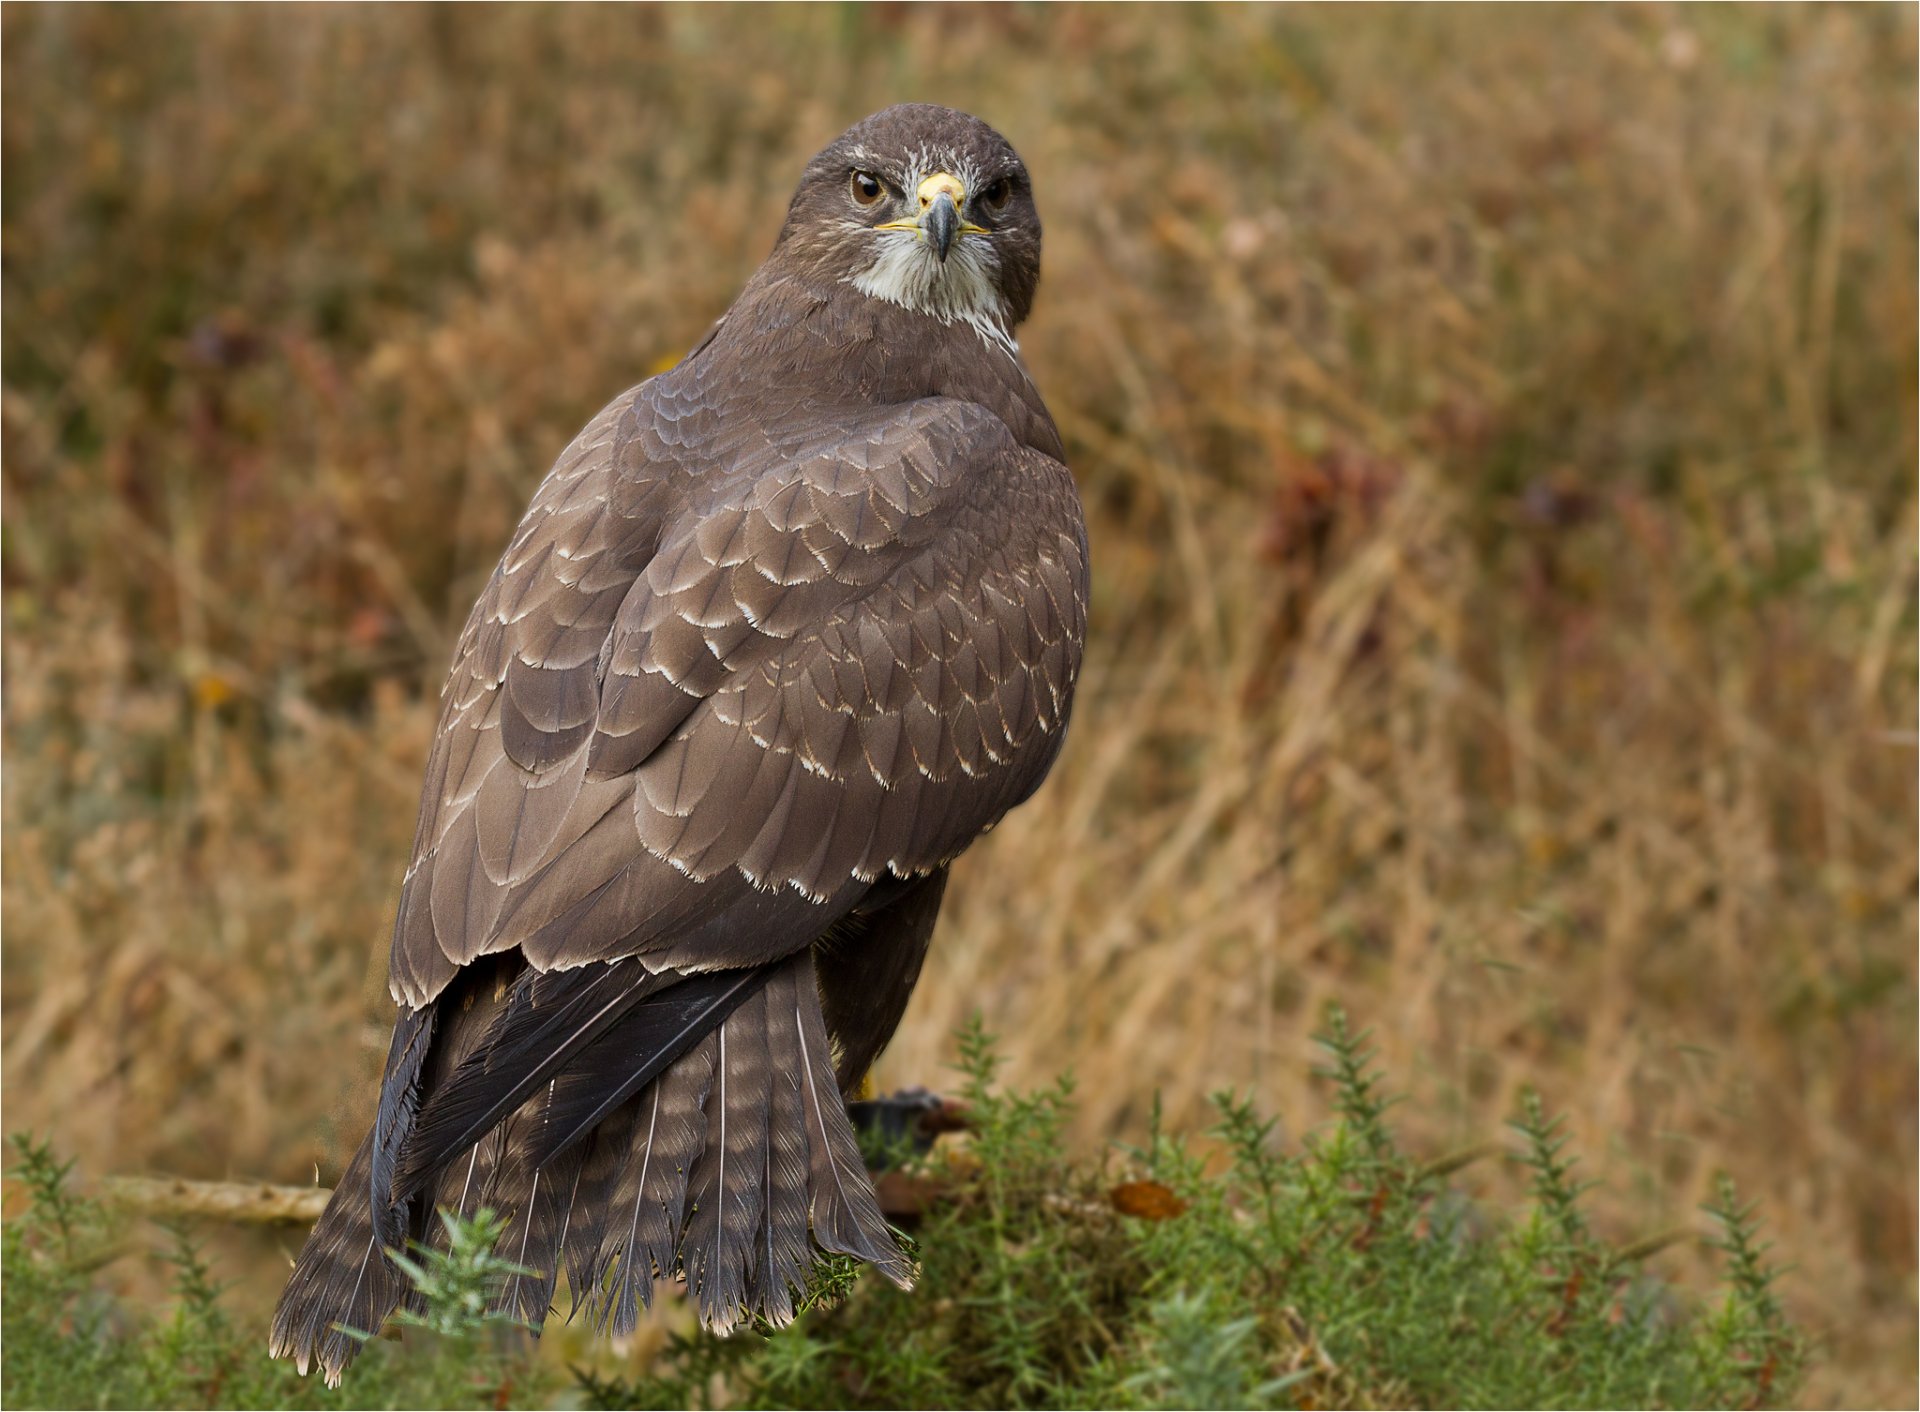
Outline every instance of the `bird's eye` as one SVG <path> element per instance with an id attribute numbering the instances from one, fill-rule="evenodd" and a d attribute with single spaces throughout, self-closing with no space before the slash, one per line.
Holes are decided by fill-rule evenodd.
<path id="1" fill-rule="evenodd" d="M 997 214 L 1005 209 L 1012 195 L 1012 184 L 1009 178 L 1003 177 L 997 179 L 982 191 L 980 198 L 984 206 L 989 212 Z"/>
<path id="2" fill-rule="evenodd" d="M 850 195 L 854 202 L 861 206 L 870 207 L 877 203 L 885 193 L 885 188 L 882 182 L 871 173 L 856 170 L 852 173 L 850 183 Z"/>

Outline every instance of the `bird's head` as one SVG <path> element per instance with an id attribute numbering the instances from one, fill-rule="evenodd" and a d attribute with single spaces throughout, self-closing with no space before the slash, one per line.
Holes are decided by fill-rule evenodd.
<path id="1" fill-rule="evenodd" d="M 1039 274 L 1041 228 L 1026 167 L 1007 140 L 972 115 L 935 105 L 903 104 L 876 113 L 851 128 L 809 163 L 790 205 L 777 247 L 835 275 L 864 294 L 918 311 L 945 323 L 964 322 L 1005 343 L 1030 310 Z"/>

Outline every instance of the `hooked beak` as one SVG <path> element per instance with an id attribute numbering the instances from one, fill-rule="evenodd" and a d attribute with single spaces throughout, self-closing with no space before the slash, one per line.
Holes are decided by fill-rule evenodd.
<path id="1" fill-rule="evenodd" d="M 925 237 L 932 246 L 937 257 L 944 263 L 959 232 L 960 220 L 958 211 L 951 196 L 943 190 L 922 215 L 921 224 Z"/>
<path id="2" fill-rule="evenodd" d="M 959 236 L 967 234 L 988 234 L 984 227 L 964 219 L 961 214 L 966 198 L 966 191 L 960 180 L 949 173 L 937 172 L 922 180 L 915 194 L 920 212 L 918 218 L 892 221 L 877 227 L 883 230 L 913 230 L 932 247 L 938 259 L 944 263 Z"/>

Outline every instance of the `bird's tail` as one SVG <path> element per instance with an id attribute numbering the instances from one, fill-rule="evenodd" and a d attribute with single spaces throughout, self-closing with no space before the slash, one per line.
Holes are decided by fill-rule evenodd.
<path id="1" fill-rule="evenodd" d="M 358 1352 L 360 1336 L 376 1333 L 405 1291 L 406 1281 L 385 1258 L 375 1234 L 368 1196 L 373 1135 L 370 1131 L 344 1172 L 296 1262 L 294 1273 L 276 1309 L 269 1340 L 269 1356 L 293 1358 L 303 1374 L 314 1361 L 322 1368 L 329 1386 L 337 1386 L 342 1372 Z"/>
<path id="2" fill-rule="evenodd" d="M 539 1328 L 564 1267 L 576 1314 L 619 1333 L 633 1329 L 658 1277 L 681 1273 L 706 1325 L 722 1333 L 757 1315 L 776 1325 L 788 1322 L 819 1250 L 865 1259 L 903 1288 L 910 1283 L 910 1267 L 886 1227 L 838 1089 L 811 956 L 804 952 L 772 968 L 766 982 L 653 1080 L 611 1111 L 582 1139 L 554 1151 L 554 1136 L 581 1107 L 580 1084 L 613 1091 L 605 1072 L 605 1043 L 584 1051 L 501 1123 L 433 1176 L 433 1205 L 469 1216 L 484 1205 L 509 1217 L 500 1252 L 535 1273 L 512 1278 L 496 1302 Z M 274 1318 L 270 1351 L 305 1368 L 315 1361 L 335 1384 L 360 1343 L 338 1325 L 372 1334 L 410 1291 L 381 1251 L 369 1187 L 375 1148 L 372 1134 L 350 1165 L 304 1250 Z M 421 1204 L 410 1226 L 415 1239 L 433 1240 L 436 1227 Z M 633 1052 L 627 1061 L 636 1070 L 649 1056 Z"/>

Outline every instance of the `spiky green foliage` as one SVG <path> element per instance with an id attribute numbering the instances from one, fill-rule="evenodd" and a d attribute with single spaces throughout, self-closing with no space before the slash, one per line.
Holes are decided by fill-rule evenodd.
<path id="1" fill-rule="evenodd" d="M 1319 1040 L 1340 1121 L 1292 1153 L 1276 1145 L 1274 1121 L 1234 1094 L 1218 1094 L 1215 1139 L 1229 1159 L 1221 1171 L 1195 1145 L 1152 1128 L 1146 1146 L 1096 1165 L 1068 1157 L 1059 1138 L 1072 1104 L 1070 1083 L 1028 1094 L 995 1090 L 993 1042 L 975 1026 L 961 1036 L 962 1066 L 975 1127 L 970 1144 L 930 1163 L 928 1173 L 953 1184 L 953 1199 L 920 1227 L 921 1290 L 906 1296 L 870 1280 L 776 1338 L 675 1338 L 649 1379 L 588 1383 L 595 1405 L 1156 1407 L 1331 1406 L 1749 1406 L 1789 1397 L 1805 1357 L 1801 1338 L 1782 1320 L 1748 1212 L 1720 1200 L 1730 1293 L 1716 1314 L 1690 1317 L 1684 1296 L 1639 1268 L 1661 1242 L 1615 1251 L 1588 1230 L 1559 1123 L 1530 1095 L 1514 1121 L 1531 1200 L 1502 1222 L 1443 1185 L 1475 1153 L 1423 1165 L 1400 1151 L 1385 1116 L 1391 1106 L 1364 1041 L 1334 1009 Z M 1151 1218 L 1132 1215 L 1115 1184 L 1130 1179 L 1165 1197 Z"/>
<path id="2" fill-rule="evenodd" d="M 405 1345 L 375 1340 L 338 1391 L 264 1356 L 265 1310 L 240 1315 L 229 1309 L 201 1247 L 184 1226 L 168 1226 L 168 1245 L 159 1257 L 171 1267 L 174 1303 L 158 1315 L 114 1298 L 107 1268 L 127 1254 L 124 1235 L 99 1204 L 74 1192 L 70 1164 L 57 1161 L 46 1145 L 16 1134 L 11 1175 L 24 1188 L 25 1206 L 4 1228 L 0 1275 L 4 1282 L 4 1362 L 0 1364 L 0 1403 L 14 1408 L 403 1408 L 511 1405 L 517 1389 L 529 1386 L 540 1402 L 553 1390 L 535 1376 L 524 1340 L 501 1340 L 502 1317 L 485 1313 L 486 1294 L 516 1268 L 493 1253 L 503 1225 L 488 1213 L 448 1224 L 449 1250 L 416 1252 L 402 1261 L 427 1297 L 424 1313 L 400 1319 L 430 1333 Z"/>
<path id="3" fill-rule="evenodd" d="M 470 1218 L 462 1219 L 445 1210 L 438 1213 L 449 1243 L 444 1249 L 424 1247 L 407 1254 L 395 1252 L 390 1257 L 427 1301 L 424 1313 L 402 1309 L 396 1316 L 396 1322 L 427 1329 L 446 1338 L 468 1338 L 497 1325 L 525 1328 L 525 1322 L 513 1314 L 488 1308 L 509 1278 L 534 1272 L 499 1255 L 495 1249 L 509 1222 L 484 1206 Z"/>
<path id="4" fill-rule="evenodd" d="M 16 1138 L 13 1173 L 27 1200 L 5 1230 L 5 1403 L 10 1406 L 322 1407 L 345 1406 L 854 1407 L 1761 1406 L 1790 1399 L 1805 1363 L 1805 1341 L 1783 1316 L 1753 1211 L 1723 1178 L 1711 1206 L 1727 1289 L 1708 1310 L 1641 1268 L 1671 1235 L 1615 1250 L 1589 1226 L 1560 1122 L 1529 1092 L 1513 1122 L 1528 1196 L 1507 1216 L 1478 1208 L 1445 1180 L 1488 1148 L 1423 1164 L 1402 1151 L 1385 1117 L 1393 1104 L 1361 1035 L 1334 1009 L 1319 1039 L 1337 1121 L 1291 1151 L 1249 1100 L 1222 1092 L 1208 1142 L 1164 1133 L 1157 1109 L 1145 1143 L 1092 1162 L 1069 1154 L 1063 1135 L 1073 1108 L 1070 1080 L 1032 1093 L 998 1089 L 994 1041 L 975 1023 L 959 1037 L 971 1138 L 919 1158 L 916 1172 L 948 1193 L 914 1233 L 920 1286 L 904 1295 L 839 1258 L 818 1269 L 794 1327 L 715 1338 L 689 1330 L 682 1315 L 642 1377 L 534 1362 L 521 1331 L 486 1307 L 515 1266 L 494 1252 L 504 1224 L 490 1213 L 447 1223 L 447 1247 L 400 1257 L 427 1302 L 406 1345 L 374 1340 L 337 1395 L 260 1356 L 263 1311 L 236 1316 L 188 1233 L 173 1232 L 174 1307 L 159 1316 L 128 1309 L 106 1293 L 101 1273 L 118 1250 L 109 1222 L 44 1145 Z"/>
<path id="5" fill-rule="evenodd" d="M 1785 1271 L 1765 1260 L 1771 1244 L 1761 1241 L 1754 1203 L 1741 1203 L 1732 1179 L 1723 1173 L 1717 1177 L 1715 1199 L 1703 1208 L 1722 1228 L 1715 1244 L 1724 1254 L 1726 1292 L 1696 1349 L 1703 1379 L 1717 1385 L 1752 1387 L 1755 1404 L 1788 1394 L 1804 1368 L 1808 1350 L 1803 1336 L 1786 1321 L 1773 1289 Z"/>

